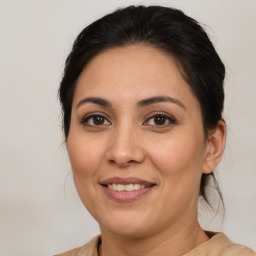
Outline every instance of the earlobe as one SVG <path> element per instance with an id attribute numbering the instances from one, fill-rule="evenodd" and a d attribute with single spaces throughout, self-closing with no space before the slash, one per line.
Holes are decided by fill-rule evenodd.
<path id="1" fill-rule="evenodd" d="M 205 159 L 202 172 L 205 174 L 208 174 L 214 171 L 221 159 L 224 151 L 226 139 L 226 125 L 224 121 L 220 120 L 217 125 L 215 130 L 213 132 L 208 135 L 206 152 Z"/>

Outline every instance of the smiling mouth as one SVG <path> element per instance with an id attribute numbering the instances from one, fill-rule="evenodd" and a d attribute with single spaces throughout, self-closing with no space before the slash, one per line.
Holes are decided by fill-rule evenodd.
<path id="1" fill-rule="evenodd" d="M 126 178 L 114 177 L 103 181 L 99 184 L 103 187 L 103 190 L 106 194 L 110 198 L 115 201 L 122 202 L 130 202 L 136 200 L 144 195 L 148 194 L 148 192 L 152 191 L 153 188 L 157 185 L 154 183 L 136 178 Z"/>

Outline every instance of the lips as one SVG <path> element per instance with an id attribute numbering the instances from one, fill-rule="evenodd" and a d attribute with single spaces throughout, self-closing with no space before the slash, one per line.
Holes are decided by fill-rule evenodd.
<path id="1" fill-rule="evenodd" d="M 112 177 L 107 179 L 100 182 L 100 185 L 102 185 L 103 189 L 107 196 L 111 198 L 112 200 L 120 202 L 130 202 L 136 200 L 151 191 L 156 185 L 156 184 L 151 182 L 133 177 L 125 178 L 116 177 Z"/>

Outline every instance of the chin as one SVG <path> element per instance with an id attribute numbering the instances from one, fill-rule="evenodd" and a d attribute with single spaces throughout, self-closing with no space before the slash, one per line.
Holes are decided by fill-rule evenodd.
<path id="1" fill-rule="evenodd" d="M 149 223 L 153 223 L 149 219 L 148 222 L 146 216 L 138 216 L 132 214 L 128 215 L 127 213 L 123 215 L 121 213 L 117 216 L 113 216 L 110 220 L 106 220 L 102 222 L 100 222 L 99 221 L 101 230 L 107 230 L 112 233 L 121 236 L 133 238 L 143 236 L 150 232 L 150 228 Z"/>
<path id="2" fill-rule="evenodd" d="M 137 238 L 145 236 L 149 233 L 149 230 L 145 227 L 138 226 L 134 225 L 123 225 L 123 226 L 116 227 L 118 226 L 112 227 L 110 226 L 108 231 L 112 233 L 113 234 L 123 237 L 130 238 Z"/>

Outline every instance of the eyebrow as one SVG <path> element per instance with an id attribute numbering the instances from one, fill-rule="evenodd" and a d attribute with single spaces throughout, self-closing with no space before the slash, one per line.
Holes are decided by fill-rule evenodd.
<path id="1" fill-rule="evenodd" d="M 184 109 L 186 109 L 185 105 L 179 100 L 168 96 L 159 96 L 157 97 L 153 97 L 139 101 L 137 104 L 138 107 L 144 107 L 150 105 L 159 103 L 164 102 L 168 102 L 173 103 L 178 105 Z"/>
<path id="2" fill-rule="evenodd" d="M 101 106 L 110 107 L 112 106 L 111 103 L 106 100 L 102 98 L 96 97 L 89 97 L 85 98 L 80 101 L 79 102 L 76 106 L 76 108 L 77 108 L 86 103 L 93 103 Z"/>
<path id="3" fill-rule="evenodd" d="M 179 100 L 168 96 L 156 96 L 158 97 L 153 97 L 145 99 L 142 100 L 137 103 L 137 107 L 141 108 L 144 107 L 154 104 L 160 103 L 163 102 L 168 102 L 176 104 L 184 109 L 186 109 L 185 105 Z M 102 98 L 98 97 L 87 97 L 78 102 L 77 106 L 76 104 L 76 108 L 77 108 L 86 103 L 93 103 L 102 106 L 111 108 L 112 106 L 112 104 L 108 101 Z"/>

